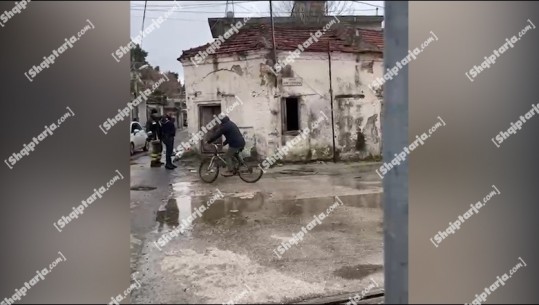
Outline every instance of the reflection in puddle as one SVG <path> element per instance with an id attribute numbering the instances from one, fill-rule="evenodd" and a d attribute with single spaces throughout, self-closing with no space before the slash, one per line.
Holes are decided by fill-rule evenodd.
<path id="1" fill-rule="evenodd" d="M 177 200 L 177 208 L 179 211 L 179 217 L 178 221 L 182 221 L 180 222 L 185 223 L 187 222 L 187 218 L 195 211 L 192 208 L 191 201 L 191 197 L 187 196 L 178 196 L 176 202 Z"/>
<path id="2" fill-rule="evenodd" d="M 163 230 L 165 223 L 170 229 L 177 227 L 179 224 L 179 216 L 180 212 L 175 199 L 170 198 L 167 203 L 160 206 L 156 214 L 156 221 L 159 223 L 158 232 L 160 232 Z"/>
<path id="3" fill-rule="evenodd" d="M 305 219 L 312 219 L 312 217 L 326 211 L 329 206 L 336 202 L 336 197 L 332 196 L 313 198 L 289 199 L 280 200 L 270 199 L 273 195 L 259 192 L 223 194 L 225 196 L 214 196 L 218 193 L 214 190 L 209 194 L 198 196 L 193 196 L 190 191 L 191 183 L 187 182 L 181 182 L 174 185 L 174 198 L 170 199 L 166 205 L 159 208 L 157 220 L 160 224 L 160 232 L 164 223 L 171 227 L 177 226 L 181 223 L 189 224 L 190 215 L 197 215 L 191 224 L 203 223 L 213 226 L 237 227 L 250 223 L 267 224 L 275 222 L 278 218 L 287 217 L 293 218 L 292 223 L 300 223 Z M 382 193 L 373 189 L 371 194 L 370 189 L 363 194 L 355 195 L 346 195 L 338 196 L 345 206 L 362 209 L 371 209 L 378 210 L 382 209 Z M 214 198 L 214 203 L 201 214 L 196 211 L 202 206 L 208 207 L 208 202 Z M 373 186 L 366 186 L 367 190 Z"/>
<path id="4" fill-rule="evenodd" d="M 191 196 L 189 196 L 191 186 L 191 182 L 180 182 L 173 185 L 176 196 L 177 207 L 179 211 L 179 215 L 178 222 L 186 223 L 189 216 L 193 213 L 191 201 Z"/>

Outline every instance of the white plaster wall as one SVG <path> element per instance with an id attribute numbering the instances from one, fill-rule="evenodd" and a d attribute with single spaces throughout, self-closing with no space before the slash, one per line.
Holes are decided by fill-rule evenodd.
<path id="1" fill-rule="evenodd" d="M 324 53 L 304 53 L 291 64 L 292 70 L 290 77 L 299 77 L 303 79 L 303 86 L 273 86 L 274 77 L 265 64 L 269 56 L 267 52 L 251 52 L 243 56 L 219 58 L 218 63 L 213 58 L 209 58 L 206 64 L 195 66 L 190 62 L 184 62 L 189 132 L 195 133 L 199 131 L 199 117 L 197 104 L 215 102 L 221 103 L 223 111 L 234 100 L 233 95 L 237 96 L 245 103 L 235 109 L 229 116 L 242 129 L 254 131 L 256 141 L 256 149 L 261 156 L 269 156 L 294 136 L 281 136 L 281 98 L 289 96 L 299 96 L 301 102 L 300 119 L 300 128 L 310 127 L 311 122 L 321 117 L 320 111 L 324 112 L 328 118 L 304 140 L 297 144 L 285 159 L 290 160 L 302 160 L 309 155 L 311 159 L 330 159 L 332 155 L 331 105 L 329 91 L 329 74 L 328 55 Z M 334 97 L 341 95 L 365 95 L 361 98 L 355 97 L 347 98 L 350 110 L 344 114 L 338 108 L 338 100 L 334 98 L 334 113 L 335 125 L 342 119 L 355 120 L 361 118 L 360 130 L 365 130 L 369 116 L 377 115 L 375 126 L 381 136 L 380 120 L 381 100 L 367 87 L 375 78 L 383 75 L 383 60 L 372 55 L 332 53 L 332 80 Z M 381 139 L 373 140 L 368 138 L 366 153 L 345 155 L 346 158 L 366 157 L 369 153 L 373 155 L 380 154 Z M 349 140 L 353 142 L 357 140 L 357 128 L 350 128 Z M 374 59 L 371 73 L 364 65 Z M 283 59 L 290 53 L 286 52 L 278 52 L 279 58 Z M 343 148 L 336 139 L 337 149 Z"/>
<path id="2" fill-rule="evenodd" d="M 332 84 L 334 100 L 333 104 L 337 151 L 343 147 L 337 141 L 339 135 L 337 126 L 345 117 L 350 116 L 354 122 L 358 118 L 362 118 L 359 127 L 361 131 L 365 130 L 369 118 L 376 115 L 375 126 L 379 137 L 381 136 L 380 114 L 381 110 L 381 100 L 368 86 L 375 78 L 382 76 L 383 66 L 383 60 L 377 56 L 340 53 L 331 53 Z M 323 111 L 331 119 L 331 111 L 328 55 L 323 53 L 304 53 L 291 64 L 293 77 L 302 77 L 304 86 L 281 87 L 283 96 L 301 95 L 304 97 L 302 105 L 302 124 L 307 122 L 308 112 L 320 116 L 318 112 Z M 305 149 L 310 149 L 313 158 L 326 155 L 320 149 L 324 151 L 324 147 L 332 148 L 332 139 L 331 120 L 328 120 L 321 127 L 318 133 L 307 141 L 302 142 L 296 146 L 298 154 L 305 154 Z M 381 154 L 381 138 L 374 139 L 366 136 L 367 144 L 364 153 L 347 154 L 340 157 L 349 158 L 366 158 L 370 155 L 377 156 Z M 348 101 L 349 112 L 345 115 L 338 109 L 338 95 L 363 95 L 364 97 L 355 97 Z M 357 142 L 357 128 L 350 128 L 350 142 Z M 279 55 L 282 60 L 288 56 L 289 52 L 281 52 Z M 372 69 L 370 70 L 366 67 L 372 60 Z"/>
<path id="3" fill-rule="evenodd" d="M 383 62 L 382 58 L 375 58 L 374 56 L 365 54 L 354 55 L 350 54 L 339 54 L 332 57 L 333 83 L 335 100 L 334 105 L 335 111 L 340 107 L 345 108 L 335 112 L 338 123 L 346 125 L 343 121 L 352 120 L 354 124 L 349 128 L 345 128 L 350 134 L 346 142 L 355 143 L 358 138 L 357 132 L 361 131 L 365 135 L 366 145 L 364 151 L 351 153 L 347 151 L 341 155 L 341 159 L 362 159 L 371 156 L 381 156 L 381 98 L 377 97 L 375 92 L 368 87 L 376 77 L 381 77 L 383 69 Z M 372 136 L 372 126 L 367 126 L 370 117 L 374 121 L 374 125 L 376 137 Z M 343 141 L 338 141 L 337 147 L 343 149 Z M 368 66 L 372 61 L 372 71 Z M 347 97 L 339 98 L 340 95 L 351 96 Z M 336 130 L 340 129 L 336 125 Z"/>
<path id="4" fill-rule="evenodd" d="M 262 85 L 263 78 L 260 73 L 260 63 L 266 62 L 260 53 L 253 52 L 245 56 L 238 56 L 221 58 L 217 61 L 212 57 L 208 58 L 205 64 L 196 66 L 189 62 L 184 63 L 185 82 L 187 94 L 188 129 L 191 134 L 199 131 L 199 120 L 198 105 L 210 103 L 220 103 L 222 112 L 236 101 L 235 95 L 244 103 L 234 108 L 228 115 L 241 129 L 247 130 L 252 129 L 256 135 L 256 147 L 258 151 L 266 151 L 266 135 L 271 125 L 267 118 L 269 114 L 269 101 L 268 97 L 272 94 L 271 90 L 265 90 L 266 86 Z M 248 146 L 255 143 L 247 143 Z"/>

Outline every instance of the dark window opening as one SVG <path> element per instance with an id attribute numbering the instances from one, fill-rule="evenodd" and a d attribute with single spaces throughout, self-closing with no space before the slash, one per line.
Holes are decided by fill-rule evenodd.
<path id="1" fill-rule="evenodd" d="M 221 113 L 221 105 L 201 105 L 199 109 L 199 125 L 200 123 L 199 130 L 202 130 L 202 126 L 206 129 L 205 127 Z M 202 149 L 201 147 L 202 153 L 209 153 L 214 151 L 214 146 L 211 144 L 206 144 L 205 141 L 209 139 L 214 135 L 218 125 L 215 125 L 212 130 L 208 131 L 204 137 L 204 141 L 201 141 Z M 223 137 L 221 137 L 212 143 L 219 145 L 220 152 L 222 148 Z"/>
<path id="2" fill-rule="evenodd" d="M 283 131 L 287 132 L 288 131 L 298 131 L 300 128 L 299 120 L 300 122 L 299 109 L 299 105 L 298 98 L 291 97 L 285 99 L 284 116 L 284 126 Z"/>

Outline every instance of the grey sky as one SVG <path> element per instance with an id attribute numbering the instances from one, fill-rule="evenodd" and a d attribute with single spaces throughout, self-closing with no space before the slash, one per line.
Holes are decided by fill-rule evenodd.
<path id="1" fill-rule="evenodd" d="M 183 70 L 181 65 L 176 59 L 180 56 L 182 51 L 205 44 L 213 40 L 207 20 L 209 18 L 225 17 L 226 1 L 179 1 L 181 8 L 175 11 L 162 25 L 143 38 L 142 48 L 149 53 L 147 60 L 152 66 L 159 66 L 162 71 L 170 71 L 178 73 L 183 84 Z M 260 17 L 269 16 L 269 1 L 240 1 L 234 1 L 234 11 L 236 17 Z M 384 15 L 383 1 L 349 1 L 350 8 L 339 15 L 376 15 L 376 5 L 381 7 L 378 11 L 378 15 Z M 152 23 L 152 19 L 157 19 L 173 7 L 173 1 L 147 1 L 145 28 Z M 131 37 L 134 38 L 142 29 L 142 24 L 144 8 L 144 1 L 131 1 Z M 280 6 L 282 1 L 273 1 L 274 10 Z M 229 4 L 230 11 L 233 5 Z"/>

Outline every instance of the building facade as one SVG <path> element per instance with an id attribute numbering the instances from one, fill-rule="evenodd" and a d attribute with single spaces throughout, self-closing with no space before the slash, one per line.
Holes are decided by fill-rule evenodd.
<path id="1" fill-rule="evenodd" d="M 216 115 L 239 100 L 243 103 L 227 114 L 239 127 L 247 141 L 246 152 L 264 158 L 272 155 L 308 128 L 308 136 L 291 146 L 282 161 L 344 160 L 362 160 L 381 157 L 381 128 L 382 92 L 370 89 L 369 85 L 378 77 L 383 76 L 383 36 L 380 30 L 351 29 L 344 31 L 327 32 L 297 56 L 290 60 L 292 52 L 307 40 L 316 28 L 275 28 L 276 52 L 273 56 L 271 28 L 262 25 L 256 25 L 242 30 L 230 38 L 213 54 L 205 58 L 204 63 L 196 65 L 189 59 L 208 45 L 184 51 L 178 60 L 182 63 L 184 70 L 188 126 L 190 134 L 196 133 Z M 202 144 L 192 148 L 201 153 L 207 152 Z M 275 60 L 281 63 L 281 69 L 276 69 Z M 319 122 L 313 129 L 314 122 Z"/>

